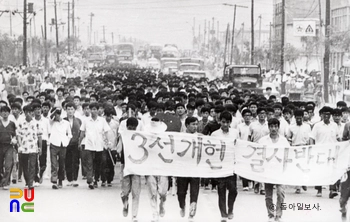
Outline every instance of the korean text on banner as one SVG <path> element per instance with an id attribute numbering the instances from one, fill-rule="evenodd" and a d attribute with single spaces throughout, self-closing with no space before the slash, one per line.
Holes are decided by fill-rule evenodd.
<path id="1" fill-rule="evenodd" d="M 234 171 L 234 140 L 225 138 L 211 137 L 193 134 L 171 132 L 157 133 L 133 131 L 126 130 L 121 133 L 124 149 L 125 164 L 124 175 L 136 174 L 137 175 L 152 175 L 167 176 L 190 177 L 213 178 L 224 177 L 233 175 Z"/>
<path id="2" fill-rule="evenodd" d="M 295 185 L 303 185 L 307 186 L 316 185 L 328 185 L 333 184 L 342 177 L 348 168 L 350 152 L 350 142 L 343 142 L 332 144 L 324 144 L 312 146 L 284 147 L 263 146 L 258 144 L 238 140 L 235 149 L 235 157 L 236 159 L 235 172 L 242 177 L 256 181 L 274 184 Z"/>

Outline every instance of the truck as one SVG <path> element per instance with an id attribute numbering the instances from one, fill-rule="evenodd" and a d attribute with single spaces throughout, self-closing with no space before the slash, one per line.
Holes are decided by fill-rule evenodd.
<path id="1" fill-rule="evenodd" d="M 179 66 L 179 62 L 178 58 L 161 58 L 161 70 L 163 73 L 164 74 L 168 74 L 177 73 Z"/>
<path id="2" fill-rule="evenodd" d="M 182 76 L 190 76 L 197 79 L 200 78 L 205 78 L 207 75 L 205 71 L 204 70 L 204 60 L 199 58 L 180 58 L 179 61 L 179 75 Z"/>
<path id="3" fill-rule="evenodd" d="M 118 59 L 119 64 L 130 64 L 133 62 L 134 58 L 134 47 L 133 43 L 120 43 L 115 46 L 114 47 L 115 54 L 117 57 L 117 61 Z"/>
<path id="4" fill-rule="evenodd" d="M 263 92 L 263 78 L 261 69 L 260 64 L 256 65 L 226 65 L 225 63 L 223 80 L 227 81 L 233 85 L 233 87 L 237 88 L 238 89 L 254 91 L 256 93 L 262 94 Z"/>
<path id="5" fill-rule="evenodd" d="M 98 52 L 92 52 L 94 53 L 89 53 L 87 59 L 88 63 L 88 67 L 90 68 L 102 65 L 104 61 L 104 57 L 102 53 Z"/>

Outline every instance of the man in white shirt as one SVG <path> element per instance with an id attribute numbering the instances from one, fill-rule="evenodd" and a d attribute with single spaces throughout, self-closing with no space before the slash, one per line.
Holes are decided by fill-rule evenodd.
<path id="1" fill-rule="evenodd" d="M 258 116 L 258 121 L 252 122 L 249 127 L 249 141 L 254 142 L 258 142 L 260 138 L 269 134 L 268 123 L 267 125 L 266 116 L 267 110 L 264 108 L 258 108 L 257 112 Z M 259 193 L 260 185 L 260 183 L 256 183 L 254 187 L 254 191 L 257 195 Z M 260 192 L 261 195 L 265 195 L 264 185 L 262 183 L 262 186 Z"/>
<path id="2" fill-rule="evenodd" d="M 99 103 L 90 103 L 89 107 L 91 111 L 91 118 L 85 119 L 82 124 L 81 128 L 81 132 L 79 140 L 80 148 L 81 146 L 81 141 L 85 138 L 84 160 L 83 163 L 86 167 L 87 178 L 87 182 L 90 189 L 98 188 L 98 183 L 101 173 L 102 157 L 103 149 L 109 144 L 108 137 L 108 132 L 110 129 L 110 127 L 104 118 L 98 116 Z M 92 177 L 94 172 L 94 178 Z"/>
<path id="3" fill-rule="evenodd" d="M 318 144 L 326 144 L 335 143 L 339 141 L 340 141 L 340 134 L 339 136 L 338 131 L 337 124 L 335 123 L 330 121 L 330 117 L 333 112 L 333 109 L 327 106 L 324 106 L 320 111 L 321 116 L 323 116 L 323 121 L 316 123 L 313 128 L 310 137 L 310 143 L 311 145 Z M 338 195 L 336 186 L 335 185 L 331 185 L 330 187 L 330 191 L 329 198 L 333 198 Z M 322 196 L 322 186 L 317 186 L 314 188 L 318 190 L 317 194 L 318 198 Z"/>
<path id="4" fill-rule="evenodd" d="M 291 125 L 288 129 L 287 134 L 287 138 L 290 142 L 292 146 L 300 146 L 309 145 L 309 137 L 311 133 L 311 126 L 308 124 L 303 122 L 304 115 L 304 111 L 300 110 L 296 110 L 294 114 L 295 116 L 296 124 Z M 298 186 L 297 185 L 295 193 L 299 194 L 301 190 L 300 188 L 302 187 Z M 306 192 L 307 188 L 306 186 L 302 186 L 303 190 Z"/>
<path id="5" fill-rule="evenodd" d="M 55 90 L 54 89 L 53 85 L 50 81 L 50 80 L 49 76 L 46 76 L 45 78 L 45 82 L 42 83 L 40 88 L 42 92 L 46 90 L 47 89 Z"/>
<path id="6" fill-rule="evenodd" d="M 252 113 L 249 109 L 244 109 L 242 112 L 243 120 L 244 118 L 244 123 L 239 124 L 237 130 L 238 128 L 239 135 L 239 139 L 246 141 L 249 141 L 249 136 L 250 130 L 249 132 L 249 127 L 251 123 Z M 249 191 L 249 183 L 253 181 L 251 181 L 244 178 L 242 178 L 243 191 Z"/>
<path id="7" fill-rule="evenodd" d="M 39 153 L 39 172 L 35 172 L 39 174 L 39 181 L 35 181 L 34 186 L 39 186 L 38 182 L 41 184 L 43 180 L 43 175 L 46 169 L 47 159 L 47 149 L 50 132 L 50 123 L 48 119 L 43 117 L 42 114 L 42 108 L 40 104 L 36 103 L 33 104 L 34 114 L 34 118 L 33 120 L 35 124 L 39 127 L 38 129 L 42 134 L 42 146 L 41 153 Z"/>
<path id="8" fill-rule="evenodd" d="M 221 221 L 226 221 L 226 217 L 230 220 L 233 219 L 233 208 L 235 200 L 237 196 L 237 175 L 233 173 L 234 175 L 222 178 L 217 178 L 218 184 L 219 207 L 221 213 L 222 219 Z M 219 120 L 221 125 L 221 128 L 213 132 L 210 136 L 219 137 L 225 137 L 234 140 L 238 139 L 239 134 L 238 130 L 229 128 L 232 120 L 232 116 L 229 112 L 225 111 L 220 114 Z M 228 189 L 228 195 L 227 206 L 226 203 L 226 192 Z"/>
<path id="9" fill-rule="evenodd" d="M 285 195 L 285 189 L 284 185 L 277 184 L 273 184 L 265 183 L 265 199 L 266 207 L 268 212 L 269 222 L 276 221 L 281 221 L 282 212 L 281 205 L 284 201 Z M 280 122 L 277 118 L 273 118 L 268 121 L 269 133 L 270 131 L 269 135 L 267 135 L 261 138 L 258 142 L 260 144 L 270 146 L 268 145 L 281 146 L 289 146 L 289 142 L 288 141 L 283 135 L 279 134 L 279 130 Z M 277 197 L 277 201 L 276 205 L 273 204 L 273 187 L 276 186 Z M 276 207 L 276 216 L 274 215 L 275 213 L 274 207 L 271 206 L 277 206 Z"/>
<path id="10" fill-rule="evenodd" d="M 65 165 L 66 149 L 72 137 L 72 135 L 69 122 L 61 118 L 61 108 L 53 108 L 51 112 L 50 120 L 51 130 L 49 141 L 50 141 L 51 173 L 51 182 L 53 183 L 52 188 L 55 189 L 62 188 L 62 182 L 65 178 Z M 58 187 L 57 184 L 57 178 L 58 180 Z"/>

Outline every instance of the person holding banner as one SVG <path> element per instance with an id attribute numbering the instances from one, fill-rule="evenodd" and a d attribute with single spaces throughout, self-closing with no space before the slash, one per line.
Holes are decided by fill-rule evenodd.
<path id="1" fill-rule="evenodd" d="M 280 184 L 273 184 L 265 183 L 265 191 L 266 189 L 265 197 L 265 201 L 268 214 L 269 222 L 276 221 L 281 221 L 282 213 L 282 211 L 281 204 L 284 203 L 285 193 L 285 189 L 284 185 Z M 288 141 L 284 136 L 284 135 L 279 134 L 280 121 L 276 118 L 271 118 L 268 122 L 269 134 L 261 138 L 258 142 L 259 144 L 269 146 L 271 145 L 276 146 L 289 146 L 289 142 Z M 277 202 L 275 206 L 273 203 L 273 187 L 276 186 L 277 196 Z M 274 211 L 276 206 L 276 216 L 274 215 L 275 211 Z"/>
<path id="2" fill-rule="evenodd" d="M 139 205 L 139 201 L 141 189 L 141 179 L 140 175 L 132 175 L 124 176 L 123 172 L 125 165 L 124 149 L 125 147 L 123 146 L 122 137 L 119 137 L 119 139 L 117 147 L 117 151 L 121 156 L 121 188 L 122 192 L 121 193 L 121 197 L 123 204 L 123 216 L 126 217 L 128 216 L 128 208 L 129 210 L 128 198 L 131 191 L 132 193 L 132 218 L 134 222 L 137 221 L 137 217 Z M 131 117 L 126 120 L 126 124 L 127 130 L 131 130 L 135 131 L 138 125 L 139 121 L 134 117 Z"/>
<path id="3" fill-rule="evenodd" d="M 149 176 L 145 176 L 147 184 L 151 207 L 152 208 L 153 218 L 152 222 L 156 222 L 159 220 L 159 216 L 163 218 L 165 214 L 165 210 L 164 206 L 166 199 L 167 192 L 169 184 L 169 180 L 167 176 L 161 176 L 147 175 Z M 144 131 L 157 133 L 164 132 L 166 131 L 167 127 L 167 125 L 158 118 L 154 117 L 153 119 L 152 117 L 150 124 L 145 126 Z M 157 198 L 159 192 L 160 200 L 159 207 L 159 211 L 158 213 L 157 206 Z"/>
<path id="4" fill-rule="evenodd" d="M 290 142 L 291 146 L 302 146 L 309 145 L 309 136 L 311 132 L 311 126 L 308 124 L 303 122 L 304 112 L 305 111 L 300 110 L 296 110 L 294 113 L 296 124 L 291 125 L 288 129 L 287 134 L 287 138 Z M 295 193 L 300 195 L 301 187 L 297 185 Z M 306 191 L 307 187 L 306 186 L 302 186 L 303 190 Z"/>
<path id="5" fill-rule="evenodd" d="M 236 174 L 232 174 L 234 175 L 222 178 L 217 178 L 218 184 L 218 189 L 219 207 L 221 214 L 222 218 L 221 222 L 225 222 L 228 217 L 229 220 L 233 219 L 233 208 L 237 195 L 237 178 Z M 219 118 L 221 126 L 220 128 L 212 133 L 211 136 L 216 137 L 225 137 L 234 140 L 238 139 L 239 132 L 235 129 L 231 128 L 230 127 L 232 120 L 232 115 L 227 111 L 225 111 L 220 114 Z M 226 192 L 228 189 L 228 194 L 227 207 L 226 206 Z M 232 150 L 228 152 L 234 152 Z M 227 210 L 228 206 L 228 212 Z"/>
<path id="6" fill-rule="evenodd" d="M 188 187 L 189 184 L 190 186 L 190 201 L 189 220 L 193 220 L 194 217 L 196 213 L 197 203 L 199 193 L 200 179 L 201 178 L 189 177 L 177 177 L 177 193 L 180 209 L 180 213 L 181 217 L 185 217 L 185 205 L 186 195 Z M 185 121 L 186 129 L 186 133 L 195 134 L 197 133 L 198 119 L 195 117 L 187 117 Z"/>
<path id="7" fill-rule="evenodd" d="M 244 123 L 239 124 L 237 130 L 238 128 L 239 135 L 239 139 L 246 141 L 248 141 L 249 135 L 249 127 L 251 123 L 252 117 L 252 111 L 249 109 L 244 109 L 242 112 L 243 120 L 244 118 Z M 243 191 L 249 191 L 249 183 L 253 184 L 252 183 L 252 181 L 248 180 L 249 179 L 242 178 Z"/>
<path id="8" fill-rule="evenodd" d="M 266 116 L 267 110 L 264 108 L 258 108 L 257 112 L 258 116 L 258 121 L 252 122 L 249 127 L 250 134 L 249 137 L 249 141 L 257 143 L 263 136 L 265 136 L 269 134 L 269 130 L 268 125 L 266 120 Z M 260 183 L 256 183 L 254 187 L 254 191 L 257 195 L 259 193 L 260 185 Z M 261 195 L 265 195 L 264 185 L 262 184 L 261 183 L 262 186 L 260 192 Z"/>
<path id="9" fill-rule="evenodd" d="M 310 135 L 310 143 L 311 145 L 320 144 L 335 143 L 340 141 L 340 134 L 339 136 L 338 131 L 337 124 L 335 123 L 330 121 L 330 118 L 333 113 L 333 109 L 331 107 L 325 106 L 319 111 L 321 115 L 319 116 L 324 117 L 322 121 L 315 124 Z M 338 195 L 337 190 L 337 184 L 333 184 L 335 185 L 330 185 L 330 189 L 329 198 L 331 199 L 337 196 Z M 318 192 L 317 193 L 317 197 L 322 197 L 322 186 L 315 186 L 315 188 Z"/>

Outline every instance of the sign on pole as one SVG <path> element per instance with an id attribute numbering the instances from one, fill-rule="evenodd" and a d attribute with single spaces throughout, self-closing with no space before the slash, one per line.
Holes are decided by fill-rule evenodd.
<path id="1" fill-rule="evenodd" d="M 316 20 L 306 20 L 294 19 L 293 22 L 293 30 L 294 36 L 308 36 L 312 37 L 316 36 Z"/>

